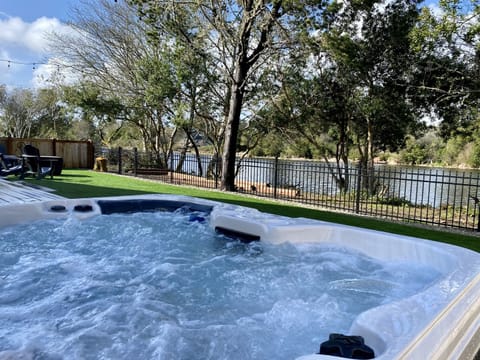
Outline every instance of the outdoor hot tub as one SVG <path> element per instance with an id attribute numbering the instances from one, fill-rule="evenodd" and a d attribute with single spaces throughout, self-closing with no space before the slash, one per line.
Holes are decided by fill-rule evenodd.
<path id="1" fill-rule="evenodd" d="M 362 337 L 378 359 L 473 359 L 480 347 L 480 254 L 458 247 L 426 240 L 301 218 L 287 218 L 264 213 L 248 208 L 182 196 L 146 195 L 140 196 L 63 200 L 4 206 L 0 208 L 0 238 L 4 243 L 0 273 L 0 338 L 10 339 L 0 343 L 0 356 L 36 356 L 41 353 L 46 359 L 66 356 L 70 358 L 100 358 L 115 358 L 109 351 L 121 345 L 123 353 L 127 355 L 135 334 L 151 348 L 150 358 L 175 358 L 175 351 L 184 347 L 183 336 L 201 339 L 191 351 L 204 350 L 202 343 L 215 342 L 215 347 L 206 348 L 204 356 L 211 358 L 242 358 L 242 343 L 251 345 L 250 352 L 272 341 L 241 338 L 249 333 L 262 334 L 261 325 L 276 335 L 278 326 L 285 328 L 281 336 L 295 338 L 295 331 L 304 334 L 302 328 L 321 324 L 324 316 L 335 319 L 326 334 L 312 335 L 314 346 L 303 349 L 293 357 L 299 360 L 333 359 L 337 357 L 318 354 L 321 342 L 328 340 L 328 333 L 341 333 Z M 201 232 L 188 241 L 211 241 L 199 239 L 209 232 L 221 234 L 210 245 L 217 253 L 207 258 L 181 255 L 172 243 L 168 250 L 168 260 L 154 254 L 144 274 L 130 275 L 143 261 L 139 254 L 149 255 L 157 247 L 155 243 L 171 224 L 161 225 L 161 230 L 146 231 L 159 220 L 185 225 L 185 229 L 173 229 L 171 233 Z M 177 284 L 184 294 L 213 295 L 204 302 L 211 302 L 228 291 L 234 292 L 233 301 L 240 303 L 238 317 L 229 317 L 234 310 L 222 303 L 197 315 L 183 312 L 176 316 L 171 313 L 179 300 L 168 301 L 172 284 Z M 378 302 L 361 310 L 348 324 L 342 324 L 343 303 L 334 305 L 321 286 L 340 296 L 351 296 L 354 303 L 359 295 L 366 294 L 365 304 L 379 297 Z M 145 241 L 130 245 L 128 241 L 117 247 L 125 250 L 122 254 L 114 254 L 117 262 L 113 265 L 98 255 L 105 243 L 113 252 L 117 251 L 115 244 L 107 244 L 108 237 L 118 232 L 127 232 L 128 236 L 139 235 L 140 240 L 151 239 L 148 248 L 143 248 Z M 110 321 L 129 333 L 118 344 L 109 338 L 112 328 L 102 328 L 89 320 L 96 317 L 101 324 Z M 143 226 L 144 213 L 170 212 L 179 214 L 176 220 L 155 218 Z M 316 285 L 316 278 L 328 272 L 334 275 L 300 300 L 296 295 Z M 225 289 L 243 278 L 260 286 L 254 292 L 245 287 Z M 48 313 L 45 320 L 39 321 L 20 314 L 23 309 Z M 271 293 L 277 296 L 271 303 L 247 312 L 248 308 Z M 137 322 L 140 315 L 124 312 L 125 304 L 136 306 L 142 302 L 141 327 Z M 99 231 L 109 218 L 115 226 L 98 240 L 90 238 Z M 270 350 L 271 358 L 283 359 L 281 346 L 289 339 L 274 339 L 281 345 Z M 98 303 L 105 294 L 105 281 L 109 281 L 113 300 L 110 304 Z M 46 247 L 37 250 L 25 234 L 36 235 Z M 347 267 L 345 278 L 337 279 L 334 271 L 343 261 Z M 348 276 L 351 262 L 367 277 L 359 280 L 356 275 Z M 240 274 L 214 288 L 225 272 Z M 227 263 L 227 269 L 206 268 L 202 265 L 221 262 Z M 24 263 L 32 267 L 28 278 L 17 277 L 16 272 L 25 272 Z M 292 265 L 279 273 L 272 272 L 287 259 Z M 197 298 L 191 297 L 184 303 L 187 308 L 195 309 Z M 179 267 L 195 269 L 180 280 Z M 267 257 L 267 271 L 257 270 L 262 257 Z M 42 257 L 47 259 L 44 268 L 49 277 L 40 272 Z M 42 340 L 31 342 L 31 332 L 36 332 Z M 199 272 L 207 274 L 205 279 L 191 280 Z M 82 341 L 82 349 L 75 348 L 75 336 Z M 72 344 L 56 353 L 52 349 L 61 348 L 64 341 Z M 402 295 L 397 290 L 399 283 L 408 290 Z M 135 289 L 131 298 L 122 292 L 127 289 Z M 80 306 L 80 311 L 68 308 L 72 302 Z M 69 239 L 52 240 L 59 233 Z M 136 214 L 126 220 L 118 214 Z M 83 230 L 89 221 L 95 230 Z M 276 249 L 285 248 L 286 254 L 278 255 Z M 412 287 L 408 286 L 418 278 L 423 281 Z M 38 290 L 37 284 L 44 281 L 45 289 Z M 58 285 L 55 277 L 65 283 L 65 288 Z M 37 343 L 52 341 L 51 347 Z M 104 305 L 102 310 L 88 302 Z M 252 244 L 240 248 L 237 242 Z M 291 281 L 285 272 L 297 277 Z M 382 298 L 385 286 L 389 296 Z M 36 251 L 45 254 L 36 259 Z M 227 313 L 225 321 L 217 319 Z M 96 277 L 100 271 L 102 284 Z M 207 336 L 199 328 L 207 328 Z M 294 263 L 299 256 L 303 263 Z M 187 289 L 182 281 L 192 285 Z M 159 319 L 154 324 L 149 317 Z M 57 251 L 62 260 L 56 261 Z M 370 272 L 379 275 L 372 279 Z M 230 239 L 225 246 L 222 239 Z M 24 228 L 32 223 L 35 228 Z M 230 329 L 233 335 L 224 335 Z M 158 351 L 169 348 L 168 353 Z M 35 291 L 25 292 L 30 287 Z"/>

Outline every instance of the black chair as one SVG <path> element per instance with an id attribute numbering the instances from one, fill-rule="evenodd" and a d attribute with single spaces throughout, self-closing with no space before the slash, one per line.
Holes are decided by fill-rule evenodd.
<path id="1" fill-rule="evenodd" d="M 22 173 L 23 167 L 21 162 L 16 156 L 6 155 L 0 153 L 0 177 L 5 177 L 11 175 L 18 175 Z"/>
<path id="2" fill-rule="evenodd" d="M 53 178 L 54 160 L 49 160 L 49 166 L 44 166 L 44 162 L 41 159 L 39 149 L 31 145 L 25 145 L 23 150 L 22 159 L 23 165 L 29 170 L 22 172 L 22 178 L 30 174 L 36 176 L 37 179 L 41 179 L 50 173 L 50 178 Z"/>

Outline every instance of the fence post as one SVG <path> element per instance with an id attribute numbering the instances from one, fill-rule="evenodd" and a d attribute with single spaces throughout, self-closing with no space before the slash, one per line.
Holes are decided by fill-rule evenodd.
<path id="1" fill-rule="evenodd" d="M 16 152 L 13 148 L 12 141 L 12 139 L 9 135 L 6 140 L 6 148 L 7 154 L 16 154 Z"/>
<path id="2" fill-rule="evenodd" d="M 356 186 L 355 203 L 355 213 L 357 213 L 357 215 L 360 211 L 360 195 L 361 191 L 362 171 L 362 165 L 360 161 L 358 165 L 357 180 Z"/>
<path id="3" fill-rule="evenodd" d="M 138 161 L 138 150 L 135 146 L 133 150 L 134 152 L 134 164 L 133 168 L 134 176 L 137 177 Z"/>
<path id="4" fill-rule="evenodd" d="M 219 188 L 218 187 L 219 175 L 218 177 L 220 167 L 219 156 L 218 152 L 216 152 L 214 156 L 215 156 L 215 169 L 214 173 L 215 181 L 215 189 Z"/>
<path id="5" fill-rule="evenodd" d="M 122 174 L 122 147 L 118 147 L 118 174 Z"/>
<path id="6" fill-rule="evenodd" d="M 95 150 L 93 142 L 90 140 L 88 140 L 87 143 L 87 151 L 86 149 L 87 155 L 87 160 L 86 167 L 91 169 L 94 167 L 95 161 Z M 103 153 L 102 151 L 102 155 L 103 157 Z"/>
<path id="7" fill-rule="evenodd" d="M 478 212 L 477 227 L 477 232 L 480 232 L 480 205 L 476 205 L 477 207 Z"/>
<path id="8" fill-rule="evenodd" d="M 174 154 L 172 150 L 170 153 L 170 182 L 173 183 L 174 177 Z"/>
<path id="9" fill-rule="evenodd" d="M 475 211 L 476 213 L 478 210 L 477 221 L 477 227 L 476 231 L 479 232 L 480 232 L 480 201 L 478 197 L 470 195 L 470 197 L 474 202 L 475 207 Z M 474 214 L 473 216 L 475 216 L 475 213 Z"/>
<path id="10" fill-rule="evenodd" d="M 277 198 L 277 191 L 278 173 L 278 162 L 279 158 L 278 154 L 275 158 L 274 167 L 274 173 L 273 190 L 273 194 L 274 198 Z"/>

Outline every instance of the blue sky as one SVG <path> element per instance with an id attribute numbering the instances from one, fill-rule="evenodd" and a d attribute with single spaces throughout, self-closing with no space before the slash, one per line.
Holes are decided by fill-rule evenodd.
<path id="1" fill-rule="evenodd" d="M 64 32 L 66 28 L 63 22 L 68 19 L 69 8 L 79 0 L 0 0 L 0 84 L 5 84 L 9 87 L 35 87 L 40 85 L 43 79 L 47 78 L 51 67 L 43 63 L 47 63 L 50 55 L 46 50 L 45 32 L 53 31 Z"/>
<path id="2" fill-rule="evenodd" d="M 62 20 L 66 20 L 67 18 L 68 10 L 71 4 L 75 2 L 74 0 L 68 1 L 70 0 L 0 0 L 0 12 L 13 17 L 19 17 L 28 22 L 32 22 L 43 16 L 56 18 Z"/>

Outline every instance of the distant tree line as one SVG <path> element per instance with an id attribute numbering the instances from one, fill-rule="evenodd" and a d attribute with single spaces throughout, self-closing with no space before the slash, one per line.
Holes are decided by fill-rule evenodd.
<path id="1" fill-rule="evenodd" d="M 340 189 L 349 191 L 350 160 L 356 160 L 366 172 L 364 188 L 372 188 L 375 181 L 367 176 L 376 159 L 415 164 L 463 165 L 480 168 L 480 4 L 474 0 L 441 0 L 437 12 L 415 0 L 271 1 L 249 0 L 168 1 L 158 0 L 82 0 L 72 11 L 69 34 L 51 34 L 51 45 L 57 56 L 59 69 L 67 69 L 81 79 L 73 85 L 64 85 L 54 76 L 49 87 L 39 90 L 0 88 L 0 135 L 20 137 L 36 136 L 93 140 L 106 146 L 134 146 L 157 155 L 159 163 L 165 165 L 172 150 L 214 153 L 222 165 L 222 189 L 234 190 L 237 159 L 250 155 L 320 158 L 326 161 Z"/>

